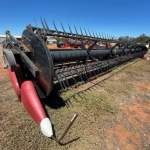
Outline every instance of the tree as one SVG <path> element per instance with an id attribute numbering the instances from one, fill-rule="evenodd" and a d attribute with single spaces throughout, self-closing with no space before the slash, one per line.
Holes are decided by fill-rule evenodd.
<path id="1" fill-rule="evenodd" d="M 145 34 L 141 34 L 140 36 L 136 38 L 136 42 L 140 43 L 144 43 L 145 44 L 150 43 L 150 37 Z"/>

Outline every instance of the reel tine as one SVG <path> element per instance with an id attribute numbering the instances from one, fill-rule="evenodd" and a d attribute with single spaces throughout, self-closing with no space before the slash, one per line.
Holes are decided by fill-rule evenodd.
<path id="1" fill-rule="evenodd" d="M 102 35 L 103 41 L 105 38 L 104 37 L 104 33 L 102 33 Z"/>
<path id="2" fill-rule="evenodd" d="M 103 41 L 103 33 L 101 33 L 101 37 Z"/>
<path id="3" fill-rule="evenodd" d="M 62 23 L 61 21 L 60 23 L 61 27 L 64 33 L 65 35 L 66 33 L 66 32 Z"/>
<path id="4" fill-rule="evenodd" d="M 104 32 L 104 40 L 106 40 L 106 34 Z"/>
<path id="5" fill-rule="evenodd" d="M 95 38 L 95 36 L 94 32 L 92 33 L 94 38 Z"/>
<path id="6" fill-rule="evenodd" d="M 71 28 L 69 24 L 68 23 L 68 27 L 71 34 L 73 34 Z"/>
<path id="7" fill-rule="evenodd" d="M 83 37 L 83 35 L 82 28 L 80 26 L 80 32 Z"/>
<path id="8" fill-rule="evenodd" d="M 85 35 L 88 36 L 86 29 L 84 28 Z"/>
<path id="9" fill-rule="evenodd" d="M 43 22 L 42 18 L 40 18 L 40 19 L 43 29 L 45 28 Z"/>
<path id="10" fill-rule="evenodd" d="M 109 40 L 109 34 L 107 34 L 108 40 L 109 42 L 110 38 Z"/>
<path id="11" fill-rule="evenodd" d="M 102 39 L 100 32 L 99 34 L 98 32 L 100 39 Z"/>
<path id="12" fill-rule="evenodd" d="M 112 37 L 112 40 L 114 40 L 114 36 L 112 35 L 111 39 Z"/>
<path id="13" fill-rule="evenodd" d="M 108 41 L 108 34 L 106 34 L 106 41 Z"/>
<path id="14" fill-rule="evenodd" d="M 92 37 L 91 33 L 90 32 L 88 28 L 88 30 L 89 36 Z"/>
<path id="15" fill-rule="evenodd" d="M 53 24 L 54 28 L 58 34 L 58 30 L 57 27 L 55 23 L 55 21 L 53 21 Z"/>
<path id="16" fill-rule="evenodd" d="M 106 32 L 106 42 L 108 39 L 107 33 Z"/>
<path id="17" fill-rule="evenodd" d="M 48 25 L 44 17 L 44 22 L 47 30 L 49 31 L 50 30 Z"/>
<path id="18" fill-rule="evenodd" d="M 108 40 L 110 40 L 110 37 L 108 33 Z"/>
<path id="19" fill-rule="evenodd" d="M 74 28 L 77 35 L 79 35 L 77 29 L 75 25 L 74 24 Z"/>
<path id="20" fill-rule="evenodd" d="M 110 35 L 108 33 L 108 39 L 110 42 Z"/>
<path id="21" fill-rule="evenodd" d="M 112 34 L 111 37 L 112 41 L 114 39 Z"/>
<path id="22" fill-rule="evenodd" d="M 111 40 L 111 35 L 109 35 L 109 39 Z"/>
<path id="23" fill-rule="evenodd" d="M 99 38 L 99 35 L 96 33 L 98 32 L 95 33 L 97 38 Z"/>
<path id="24" fill-rule="evenodd" d="M 106 41 L 108 41 L 108 34 L 106 32 Z"/>
<path id="25" fill-rule="evenodd" d="M 113 35 L 111 35 L 111 40 L 113 40 Z"/>
<path id="26" fill-rule="evenodd" d="M 42 18 L 41 17 L 41 21 L 44 31 L 44 35 L 48 34 L 47 33 L 47 30 L 44 23 Z"/>
<path id="27" fill-rule="evenodd" d="M 107 34 L 106 32 L 105 36 L 106 42 L 107 40 Z"/>
<path id="28" fill-rule="evenodd" d="M 110 40 L 112 40 L 112 37 L 110 33 Z"/>
<path id="29" fill-rule="evenodd" d="M 96 39 L 97 37 L 97 36 L 95 32 L 94 33 Z"/>
<path id="30" fill-rule="evenodd" d="M 114 40 L 114 36 L 112 34 L 112 40 Z"/>
<path id="31" fill-rule="evenodd" d="M 44 30 L 45 30 L 45 26 L 42 18 L 39 19 L 41 19 L 41 23 Z"/>
<path id="32" fill-rule="evenodd" d="M 97 38 L 95 31 L 94 34 L 95 38 Z"/>
<path id="33" fill-rule="evenodd" d="M 96 35 L 98 39 L 99 37 L 99 36 L 96 31 Z"/>
<path id="34" fill-rule="evenodd" d="M 94 33 L 96 38 L 98 38 L 96 31 L 95 33 Z"/>
<path id="35" fill-rule="evenodd" d="M 103 38 L 105 41 L 105 33 L 103 33 Z"/>

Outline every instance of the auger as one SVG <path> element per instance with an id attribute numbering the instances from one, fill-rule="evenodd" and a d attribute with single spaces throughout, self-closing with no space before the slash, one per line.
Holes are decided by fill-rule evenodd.
<path id="1" fill-rule="evenodd" d="M 30 25 L 23 31 L 21 40 L 18 40 L 11 35 L 7 30 L 6 35 L 6 39 L 3 43 L 3 52 L 6 65 L 7 63 L 9 75 L 16 93 L 19 98 L 30 115 L 36 123 L 40 125 L 41 131 L 44 135 L 51 138 L 55 140 L 60 144 L 62 144 L 61 141 L 77 117 L 77 114 L 74 115 L 66 129 L 64 133 L 60 138 L 56 138 L 52 127 L 52 123 L 46 112 L 41 100 L 45 99 L 55 90 L 63 91 L 68 89 L 74 85 L 77 85 L 77 83 L 82 83 L 86 82 L 93 77 L 111 69 L 111 68 L 119 65 L 132 59 L 139 57 L 143 57 L 147 51 L 147 49 L 144 45 L 131 42 L 126 43 L 120 42 L 110 36 L 105 37 L 101 37 L 98 33 L 93 33 L 93 36 L 91 33 L 87 34 L 87 31 L 80 28 L 80 35 L 78 32 L 76 27 L 74 26 L 75 30 L 74 34 L 69 24 L 68 26 L 70 32 L 66 32 L 63 25 L 61 25 L 63 31 L 59 31 L 54 23 L 55 30 L 49 28 L 45 20 L 41 20 L 43 28 L 35 27 Z M 71 46 L 65 47 L 65 43 L 63 43 L 62 47 L 48 48 L 49 43 L 48 38 L 49 37 L 56 39 L 59 37 L 63 42 L 66 41 Z M 117 43 L 113 46 L 111 46 L 111 43 Z M 83 30 L 85 33 L 84 35 Z"/>

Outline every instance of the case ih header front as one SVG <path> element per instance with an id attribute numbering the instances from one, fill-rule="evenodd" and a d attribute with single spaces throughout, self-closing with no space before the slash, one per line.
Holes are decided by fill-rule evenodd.
<path id="1" fill-rule="evenodd" d="M 42 104 L 41 99 L 48 97 L 54 89 L 61 90 L 66 90 L 71 86 L 80 82 L 84 82 L 94 76 L 111 69 L 113 67 L 138 57 L 143 57 L 147 51 L 147 48 L 143 45 L 132 42 L 124 43 L 116 40 L 112 38 L 100 37 L 96 34 L 92 35 L 85 30 L 85 34 L 84 35 L 82 29 L 80 29 L 80 35 L 75 27 L 75 33 L 73 33 L 69 25 L 70 32 L 69 33 L 65 31 L 63 25 L 62 27 L 63 31 L 59 31 L 55 25 L 55 30 L 50 30 L 46 22 L 42 20 L 42 24 L 43 28 L 34 27 L 30 25 L 24 30 L 22 36 L 21 40 L 18 40 L 11 35 L 9 31 L 6 32 L 6 39 L 3 43 L 3 52 L 5 61 L 9 74 L 11 80 L 16 93 L 26 109 L 34 120 L 34 121 L 40 125 L 41 131 L 44 135 L 51 138 L 56 140 L 59 144 L 73 123 L 77 116 L 76 113 L 72 118 L 63 135 L 58 139 L 55 136 L 53 132 L 52 124 L 49 117 L 48 117 Z M 52 48 L 52 44 L 51 44 L 49 39 L 56 41 L 57 46 Z M 116 43 L 112 47 L 112 43 Z"/>

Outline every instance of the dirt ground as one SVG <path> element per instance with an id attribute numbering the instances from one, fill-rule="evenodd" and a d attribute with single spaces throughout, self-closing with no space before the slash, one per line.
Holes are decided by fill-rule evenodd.
<path id="1" fill-rule="evenodd" d="M 57 108 L 47 105 L 46 108 L 55 126 L 56 134 L 58 137 L 62 133 L 67 123 L 75 112 L 79 114 L 78 118 L 69 132 L 63 140 L 66 145 L 62 146 L 58 145 L 55 141 L 50 140 L 42 135 L 37 124 L 33 122 L 16 96 L 5 71 L 0 67 L 0 103 L 1 101 L 0 110 L 0 149 L 5 150 L 78 150 L 150 150 L 150 61 L 143 59 L 137 59 L 133 61 L 114 69 L 113 71 L 88 83 L 69 90 L 60 95 L 65 104 L 64 106 Z M 49 101 L 53 101 L 50 98 Z"/>

